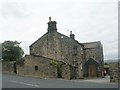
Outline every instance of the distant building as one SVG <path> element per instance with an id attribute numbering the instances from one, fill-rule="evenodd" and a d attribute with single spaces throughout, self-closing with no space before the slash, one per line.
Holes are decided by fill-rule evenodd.
<path id="1" fill-rule="evenodd" d="M 48 27 L 47 32 L 40 38 L 31 45 L 30 46 L 30 55 L 25 55 L 24 60 L 25 58 L 24 66 L 20 67 L 17 67 L 18 71 L 17 72 L 18 74 L 27 75 L 37 76 L 43 78 L 56 78 L 73 79 L 77 79 L 89 77 L 102 77 L 103 75 L 104 66 L 103 57 L 103 49 L 102 45 L 100 41 L 84 43 L 79 43 L 76 39 L 75 41 L 75 36 L 72 32 L 71 30 L 70 35 L 70 37 L 64 35 L 58 32 L 57 31 L 57 25 L 56 27 L 57 22 L 55 21 L 51 21 L 51 18 L 49 18 Z M 87 37 L 89 38 L 88 35 Z"/>

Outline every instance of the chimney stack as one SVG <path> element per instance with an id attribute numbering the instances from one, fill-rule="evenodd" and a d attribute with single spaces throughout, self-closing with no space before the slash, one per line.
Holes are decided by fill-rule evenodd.
<path id="1" fill-rule="evenodd" d="M 75 40 L 75 35 L 71 33 L 73 32 L 71 30 L 70 33 L 70 38 Z"/>
<path id="2" fill-rule="evenodd" d="M 51 17 L 49 17 L 48 28 L 48 32 L 57 31 L 57 27 L 56 26 L 57 22 L 53 21 L 51 21 Z"/>

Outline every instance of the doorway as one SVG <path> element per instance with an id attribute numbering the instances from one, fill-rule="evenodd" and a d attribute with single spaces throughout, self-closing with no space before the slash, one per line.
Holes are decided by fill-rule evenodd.
<path id="1" fill-rule="evenodd" d="M 17 74 L 17 64 L 15 63 L 13 63 L 14 73 Z"/>
<path id="2" fill-rule="evenodd" d="M 97 72 L 98 74 L 97 67 L 98 69 L 98 64 L 94 59 L 90 58 L 86 63 L 85 65 L 86 71 L 86 75 L 84 76 L 91 77 L 97 77 Z"/>
<path id="3" fill-rule="evenodd" d="M 89 65 L 88 66 L 88 76 L 91 77 L 97 77 L 96 65 L 92 64 L 91 64 Z"/>

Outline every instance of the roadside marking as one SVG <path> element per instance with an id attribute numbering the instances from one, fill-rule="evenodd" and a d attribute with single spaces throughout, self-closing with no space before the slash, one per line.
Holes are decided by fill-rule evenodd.
<path id="1" fill-rule="evenodd" d="M 31 86 L 36 87 L 37 87 L 38 89 L 39 85 L 36 85 L 27 83 L 16 81 L 12 80 L 9 82 L 20 84 Z"/>

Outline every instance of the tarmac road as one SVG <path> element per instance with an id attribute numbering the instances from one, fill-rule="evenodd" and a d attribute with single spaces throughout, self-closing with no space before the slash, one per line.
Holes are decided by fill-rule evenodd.
<path id="1" fill-rule="evenodd" d="M 21 76 L 17 75 L 3 74 L 2 77 L 2 88 L 118 88 L 118 84 L 116 83 L 110 83 L 109 81 L 109 77 L 102 79 L 104 78 L 100 79 L 96 79 L 80 80 L 71 80 L 55 79 L 42 79 L 33 77 Z"/>

